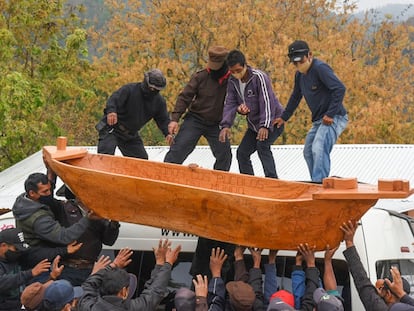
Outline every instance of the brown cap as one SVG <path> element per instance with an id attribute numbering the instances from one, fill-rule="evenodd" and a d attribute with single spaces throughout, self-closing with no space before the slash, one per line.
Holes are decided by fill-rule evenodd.
<path id="1" fill-rule="evenodd" d="M 223 65 L 227 56 L 229 51 L 224 47 L 222 46 L 214 46 L 209 48 L 208 53 L 209 57 L 207 67 L 213 70 L 217 70 L 220 69 Z"/>
<path id="2" fill-rule="evenodd" d="M 53 281 L 49 281 L 45 283 L 44 284 L 37 282 L 31 284 L 25 288 L 21 295 L 21 302 L 25 307 L 26 309 L 30 310 L 34 310 L 38 308 L 44 297 L 44 294 L 47 287 L 52 284 Z"/>
<path id="3" fill-rule="evenodd" d="M 226 288 L 229 294 L 230 299 L 230 303 L 238 310 L 242 311 L 246 310 L 251 310 L 255 300 L 256 296 L 252 286 L 242 281 L 231 281 L 226 284 Z"/>

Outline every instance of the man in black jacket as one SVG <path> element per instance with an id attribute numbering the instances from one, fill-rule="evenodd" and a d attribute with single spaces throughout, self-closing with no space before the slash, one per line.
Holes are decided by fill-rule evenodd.
<path id="1" fill-rule="evenodd" d="M 125 84 L 111 95 L 107 102 L 103 117 L 96 127 L 99 133 L 98 153 L 109 154 L 114 154 L 117 146 L 124 156 L 148 159 L 148 155 L 144 147 L 143 142 L 138 132 L 146 123 L 153 119 L 166 138 L 168 144 L 172 141 L 172 135 L 169 135 L 168 130 L 169 118 L 165 99 L 159 93 L 166 85 L 166 79 L 159 69 L 154 69 L 145 73 L 143 82 Z"/>
<path id="2" fill-rule="evenodd" d="M 18 261 L 20 256 L 30 248 L 24 239 L 24 234 L 19 230 L 15 228 L 11 228 L 0 231 L 0 311 L 11 310 L 15 311 L 21 309 L 20 296 L 20 286 L 27 284 L 32 279 L 40 274 L 48 271 L 51 265 L 50 261 L 46 259 L 38 263 L 31 269 L 25 271 L 21 271 Z"/>

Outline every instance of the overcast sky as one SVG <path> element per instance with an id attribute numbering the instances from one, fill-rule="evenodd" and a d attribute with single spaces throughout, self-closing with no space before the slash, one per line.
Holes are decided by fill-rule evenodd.
<path id="1" fill-rule="evenodd" d="M 376 8 L 389 4 L 413 4 L 414 6 L 414 0 L 355 0 L 358 4 L 358 10 L 366 10 L 372 8 Z"/>

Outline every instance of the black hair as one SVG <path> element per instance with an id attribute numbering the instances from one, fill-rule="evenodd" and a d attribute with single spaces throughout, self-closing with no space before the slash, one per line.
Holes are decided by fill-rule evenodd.
<path id="1" fill-rule="evenodd" d="M 129 287 L 129 280 L 130 278 L 128 273 L 123 269 L 117 268 L 106 270 L 102 275 L 102 283 L 100 289 L 100 296 L 111 295 L 117 295 L 123 287 Z"/>
<path id="2" fill-rule="evenodd" d="M 231 51 L 230 51 L 227 57 L 227 63 L 229 67 L 231 67 L 237 64 L 240 64 L 241 66 L 245 66 L 246 62 L 246 60 L 244 55 L 241 51 L 237 50 L 233 50 Z"/>
<path id="3" fill-rule="evenodd" d="M 46 175 L 42 173 L 34 173 L 29 175 L 24 184 L 25 190 L 28 195 L 30 190 L 31 191 L 37 192 L 38 190 L 38 184 L 40 183 L 44 185 L 48 184 L 49 182 L 47 175 Z"/>

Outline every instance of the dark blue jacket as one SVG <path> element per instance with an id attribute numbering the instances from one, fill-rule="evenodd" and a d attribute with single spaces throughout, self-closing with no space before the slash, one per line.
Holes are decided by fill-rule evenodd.
<path id="1" fill-rule="evenodd" d="M 335 74 L 329 65 L 319 60 L 314 58 L 312 62 L 311 66 L 306 74 L 302 74 L 298 70 L 295 75 L 295 79 L 294 88 L 284 112 L 281 118 L 286 121 L 290 118 L 298 106 L 303 96 L 304 97 L 312 114 L 312 122 L 322 119 L 324 115 L 332 118 L 336 115 L 344 116 L 347 112 L 343 105 L 343 101 L 345 93 L 345 87 Z"/>

